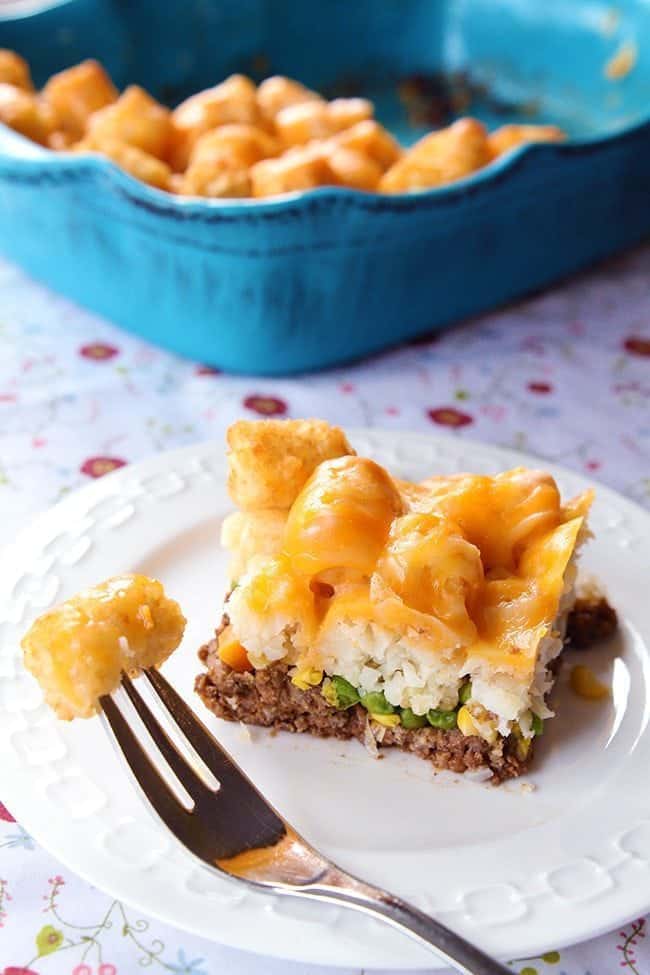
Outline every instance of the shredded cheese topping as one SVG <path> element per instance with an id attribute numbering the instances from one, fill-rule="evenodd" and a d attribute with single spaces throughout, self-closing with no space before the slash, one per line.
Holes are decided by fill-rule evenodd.
<path id="1" fill-rule="evenodd" d="M 493 476 L 467 475 L 434 478 L 417 484 L 396 481 L 376 462 L 353 455 L 321 462 L 290 507 L 276 553 L 252 561 L 235 594 L 234 631 L 247 650 L 245 635 L 236 631 L 243 611 L 255 618 L 291 620 L 293 645 L 303 650 L 309 666 L 319 667 L 319 652 L 334 627 L 343 620 L 368 621 L 405 635 L 417 647 L 446 658 L 453 653 L 459 667 L 478 659 L 524 683 L 532 681 L 540 642 L 551 633 L 563 593 L 564 578 L 593 497 L 589 491 L 563 507 L 556 483 L 547 473 L 519 468 Z"/>

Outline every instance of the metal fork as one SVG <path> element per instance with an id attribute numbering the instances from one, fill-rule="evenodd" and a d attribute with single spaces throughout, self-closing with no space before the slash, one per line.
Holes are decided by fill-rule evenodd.
<path id="1" fill-rule="evenodd" d="M 428 947 L 464 975 L 513 975 L 510 970 L 449 929 L 405 901 L 344 872 L 307 843 L 266 800 L 157 669 L 144 670 L 144 678 L 162 706 L 162 717 L 172 721 L 170 735 L 126 674 L 122 678 L 122 686 L 164 761 L 165 769 L 147 750 L 119 704 L 119 695 L 101 697 L 102 713 L 107 729 L 120 748 L 146 800 L 185 848 L 203 863 L 230 877 L 267 892 L 344 905 L 384 921 Z"/>

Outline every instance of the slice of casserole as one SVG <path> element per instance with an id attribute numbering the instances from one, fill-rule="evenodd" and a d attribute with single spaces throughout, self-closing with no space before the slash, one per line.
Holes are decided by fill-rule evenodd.
<path id="1" fill-rule="evenodd" d="M 199 654 L 208 669 L 197 678 L 197 690 L 208 707 L 221 718 L 325 736 L 357 737 L 374 750 L 377 745 L 393 745 L 428 758 L 438 767 L 457 771 L 488 767 L 497 780 L 520 774 L 531 758 L 533 741 L 552 712 L 546 704 L 574 599 L 575 553 L 587 533 L 585 521 L 592 499 L 591 491 L 563 504 L 553 478 L 545 472 L 519 468 L 492 476 L 462 474 L 412 483 L 396 479 L 372 460 L 355 455 L 342 432 L 320 421 L 239 422 L 228 433 L 231 496 L 240 509 L 224 521 L 223 542 L 233 555 L 233 576 L 221 628 Z"/>

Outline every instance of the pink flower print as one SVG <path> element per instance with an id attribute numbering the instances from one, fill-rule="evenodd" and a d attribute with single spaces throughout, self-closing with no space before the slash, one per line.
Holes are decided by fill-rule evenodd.
<path id="1" fill-rule="evenodd" d="M 348 382 L 344 382 L 340 384 L 340 391 L 345 394 L 353 393 L 355 389 L 354 383 Z"/>
<path id="2" fill-rule="evenodd" d="M 106 361 L 113 358 L 119 354 L 119 349 L 112 345 L 100 342 L 95 342 L 82 346 L 79 350 L 79 354 L 83 357 L 97 362 Z"/>
<path id="3" fill-rule="evenodd" d="M 650 357 L 650 338 L 638 336 L 630 336 L 624 340 L 624 347 L 627 352 L 642 357 Z"/>
<path id="4" fill-rule="evenodd" d="M 16 395 L 8 393 L 0 393 L 0 402 L 16 402 Z"/>
<path id="5" fill-rule="evenodd" d="M 266 417 L 281 416 L 286 415 L 288 408 L 287 404 L 284 400 L 271 396 L 267 396 L 258 394 L 254 394 L 245 398 L 243 402 L 244 407 Z"/>
<path id="6" fill-rule="evenodd" d="M 93 478 L 98 478 L 117 469 L 126 465 L 128 462 L 120 458 L 101 456 L 88 458 L 81 466 L 80 469 L 81 473 L 85 474 Z"/>
<path id="7" fill-rule="evenodd" d="M 546 395 L 553 392 L 553 385 L 545 381 L 532 381 L 528 383 L 527 387 L 530 392 L 539 395 Z"/>
<path id="8" fill-rule="evenodd" d="M 15 819 L 6 807 L 1 801 L 0 804 L 0 821 L 11 822 L 15 822 Z"/>
<path id="9" fill-rule="evenodd" d="M 108 963 L 104 963 L 99 966 L 98 975 L 117 975 L 117 971 L 116 967 L 112 964 Z"/>
<path id="10" fill-rule="evenodd" d="M 398 416 L 400 412 L 399 408 L 395 406 L 388 406 L 385 410 L 386 414 L 392 416 Z"/>
<path id="11" fill-rule="evenodd" d="M 430 419 L 437 424 L 454 428 L 464 427 L 473 423 L 475 419 L 470 414 L 463 412 L 453 407 L 440 407 L 426 411 Z"/>
<path id="12" fill-rule="evenodd" d="M 92 975 L 92 969 L 87 965 L 82 963 L 76 966 L 73 970 L 71 975 Z"/>
<path id="13" fill-rule="evenodd" d="M 595 459 L 591 459 L 586 461 L 585 466 L 587 470 L 592 471 L 596 471 L 600 469 L 601 465 L 601 461 Z"/>
<path id="14" fill-rule="evenodd" d="M 639 946 L 639 941 L 646 938 L 646 919 L 642 918 L 631 923 L 629 934 L 625 928 L 619 933 L 622 942 L 615 947 L 622 953 L 622 959 L 620 963 L 620 967 L 627 967 L 636 975 L 640 975 L 637 967 L 638 961 L 636 955 L 636 951 Z"/>
<path id="15" fill-rule="evenodd" d="M 25 967 L 8 966 L 3 970 L 2 975 L 38 975 L 38 973 L 32 970 Z"/>
<path id="16" fill-rule="evenodd" d="M 198 364 L 195 369 L 195 374 L 199 376 L 211 376 L 218 375 L 222 374 L 222 370 L 212 366 L 203 364 Z"/>

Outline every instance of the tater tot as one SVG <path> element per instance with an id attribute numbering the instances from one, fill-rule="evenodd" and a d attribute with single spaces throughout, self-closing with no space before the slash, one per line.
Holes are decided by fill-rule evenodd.
<path id="1" fill-rule="evenodd" d="M 257 509 L 253 511 L 236 511 L 227 516 L 222 524 L 221 537 L 221 544 L 231 552 L 230 577 L 234 582 L 246 571 L 250 561 L 258 556 L 274 557 L 281 552 L 284 532 L 288 512 L 284 509 Z"/>
<path id="2" fill-rule="evenodd" d="M 386 129 L 373 119 L 367 119 L 354 125 L 333 137 L 331 141 L 341 147 L 355 150 L 363 153 L 377 163 L 384 170 L 388 168 L 402 156 L 403 150 L 399 144 Z"/>
<path id="3" fill-rule="evenodd" d="M 91 138 L 77 143 L 74 147 L 74 151 L 98 151 L 109 158 L 125 171 L 134 177 L 150 185 L 163 190 L 170 190 L 171 169 L 165 162 L 135 146 L 120 142 L 116 140 L 103 139 L 100 148 L 94 145 Z"/>
<path id="4" fill-rule="evenodd" d="M 227 434 L 229 475 L 228 489 L 233 502 L 244 511 L 272 508 L 289 509 L 309 477 L 322 461 L 354 453 L 344 433 L 340 428 L 318 419 L 299 419 L 295 420 L 278 420 L 238 421 L 229 428 Z"/>
<path id="5" fill-rule="evenodd" d="M 251 195 L 251 179 L 248 167 L 235 164 L 233 160 L 208 158 L 192 162 L 179 181 L 179 192 L 185 195 L 210 197 L 215 198 L 243 198 Z"/>
<path id="6" fill-rule="evenodd" d="M 337 99 L 329 103 L 312 101 L 293 105 L 281 110 L 275 118 L 275 129 L 285 146 L 290 147 L 304 144 L 313 140 L 323 140 L 351 126 L 372 116 L 372 104 L 364 99 Z"/>
<path id="7" fill-rule="evenodd" d="M 122 671 L 136 677 L 142 669 L 161 665 L 181 642 L 186 622 L 178 604 L 167 596 L 160 582 L 141 575 L 122 575 L 87 589 L 39 617 L 21 641 L 25 666 L 40 683 L 46 700 L 60 719 L 87 718 L 99 711 L 101 697 L 112 692 L 119 685 Z"/>
<path id="8" fill-rule="evenodd" d="M 57 120 L 57 128 L 69 132 L 74 139 L 83 137 L 88 119 L 92 113 L 117 100 L 118 92 L 107 74 L 98 62 L 90 59 L 52 76 L 45 86 L 42 93 L 45 100 L 52 108 Z"/>
<path id="9" fill-rule="evenodd" d="M 274 76 L 266 79 L 260 84 L 257 90 L 257 101 L 262 115 L 267 123 L 272 123 L 279 111 L 290 106 L 308 102 L 324 102 L 323 98 L 315 92 L 309 89 L 300 83 L 283 76 Z"/>
<path id="10" fill-rule="evenodd" d="M 468 118 L 459 120 L 447 128 L 427 135 L 406 152 L 383 176 L 379 185 L 380 191 L 387 193 L 409 192 L 447 184 L 470 174 L 488 163 L 490 158 L 485 127 L 476 120 Z"/>
<path id="11" fill-rule="evenodd" d="M 522 144 L 530 142 L 555 142 L 564 140 L 567 136 L 560 128 L 550 125 L 545 126 L 539 125 L 505 125 L 491 133 L 488 137 L 488 148 L 492 159 Z"/>
<path id="12" fill-rule="evenodd" d="M 313 140 L 324 140 L 334 133 L 328 111 L 328 105 L 324 102 L 310 101 L 289 106 L 279 111 L 275 119 L 275 129 L 283 144 L 288 147 L 302 145 Z"/>
<path id="13" fill-rule="evenodd" d="M 0 49 L 0 83 L 10 84 L 29 92 L 34 90 L 29 67 L 26 61 L 15 52 L 7 49 Z"/>
<path id="14" fill-rule="evenodd" d="M 178 106 L 172 113 L 173 135 L 173 146 L 170 160 L 173 168 L 180 171 L 186 168 L 193 147 L 200 135 L 207 131 L 229 123 L 239 123 L 256 124 L 260 118 L 255 86 L 250 79 L 242 75 L 232 75 L 221 84 L 192 96 Z"/>
<path id="15" fill-rule="evenodd" d="M 314 188 L 335 183 L 336 179 L 320 147 L 302 147 L 286 153 L 280 157 L 263 160 L 253 166 L 250 171 L 253 197 L 265 197 Z"/>
<path id="16" fill-rule="evenodd" d="M 362 98 L 338 98 L 328 103 L 328 114 L 333 131 L 340 132 L 362 121 L 372 118 L 373 114 L 373 105 L 369 100 Z"/>
<path id="17" fill-rule="evenodd" d="M 120 96 L 117 101 L 93 113 L 88 120 L 87 135 L 99 150 L 105 140 L 114 141 L 133 146 L 160 159 L 165 159 L 169 152 L 171 136 L 171 113 L 138 85 L 130 85 Z"/>
<path id="18" fill-rule="evenodd" d="M 447 127 L 429 133 L 407 150 L 375 119 L 373 102 L 361 97 L 327 99 L 299 82 L 279 74 L 265 79 L 258 87 L 246 75 L 234 74 L 215 86 L 194 94 L 171 111 L 135 84 L 120 95 L 99 63 L 90 59 L 51 77 L 41 94 L 34 93 L 28 63 L 13 51 L 0 49 L 0 121 L 53 150 L 83 150 L 104 152 L 133 175 L 173 193 L 203 197 L 262 198 L 328 186 L 346 186 L 366 192 L 407 193 L 442 186 L 464 178 L 520 144 L 538 141 L 557 142 L 567 137 L 560 128 L 550 125 L 504 125 L 489 135 L 480 121 L 465 116 Z M 143 154 L 128 153 L 127 146 Z"/>
<path id="19" fill-rule="evenodd" d="M 206 160 L 228 160 L 242 167 L 247 167 L 265 158 L 275 156 L 279 153 L 281 146 L 273 136 L 256 126 L 248 124 L 228 124 L 201 135 L 192 149 L 189 165 Z"/>
<path id="20" fill-rule="evenodd" d="M 45 145 L 53 126 L 52 116 L 47 106 L 43 105 L 35 95 L 11 84 L 0 83 L 0 121 L 22 135 L 40 144 Z"/>
<path id="21" fill-rule="evenodd" d="M 382 175 L 382 170 L 378 163 L 364 153 L 357 150 L 338 146 L 329 148 L 326 154 L 326 159 L 336 181 L 342 185 L 361 190 L 368 191 L 376 190 Z"/>

